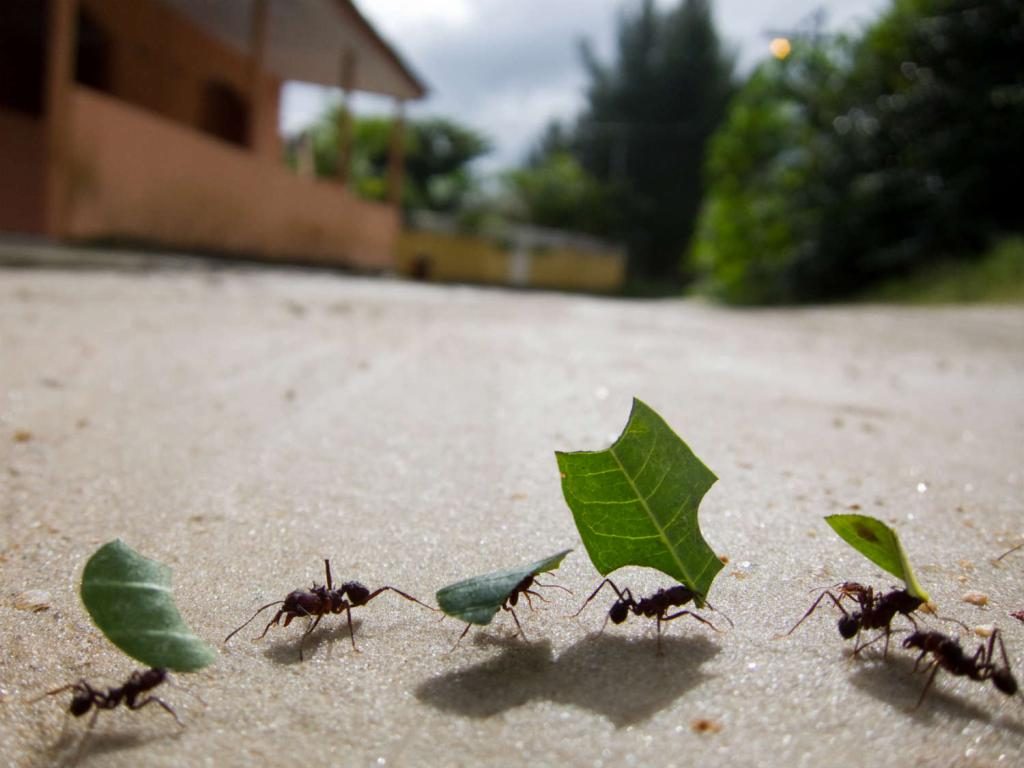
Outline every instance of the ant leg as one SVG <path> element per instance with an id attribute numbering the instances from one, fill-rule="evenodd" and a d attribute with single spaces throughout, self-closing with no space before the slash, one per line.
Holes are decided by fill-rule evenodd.
<path id="1" fill-rule="evenodd" d="M 300 661 L 304 661 L 304 644 L 307 636 L 309 636 L 315 629 L 323 617 L 324 613 L 316 616 L 316 618 L 300 638 L 300 645 L 299 649 Z"/>
<path id="2" fill-rule="evenodd" d="M 624 594 L 610 579 L 605 578 L 594 591 L 586 600 L 578 611 L 569 618 L 573 618 L 581 614 L 584 609 L 597 595 L 605 585 L 609 585 L 616 593 L 620 600 L 627 600 Z M 632 597 L 628 589 L 624 592 L 629 595 L 629 602 L 632 602 Z"/>
<path id="3" fill-rule="evenodd" d="M 719 611 L 715 607 L 705 600 L 705 605 L 710 609 L 716 612 L 721 614 L 724 619 L 728 622 L 731 628 L 735 626 L 731 619 L 723 612 Z"/>
<path id="4" fill-rule="evenodd" d="M 426 604 L 414 597 L 402 591 L 390 586 L 384 586 L 370 593 L 370 594 L 363 603 L 364 605 L 385 591 L 391 591 L 412 602 L 419 604 L 428 609 L 436 612 L 438 609 L 432 607 Z"/>
<path id="5" fill-rule="evenodd" d="M 519 633 L 522 637 L 524 641 L 528 642 L 528 638 L 526 637 L 525 633 L 522 628 L 519 621 L 513 608 L 508 607 L 504 609 L 510 612 L 518 629 Z"/>
<path id="6" fill-rule="evenodd" d="M 467 623 L 465 628 L 458 638 L 453 646 L 448 653 L 453 653 L 459 645 L 461 641 L 466 635 L 469 631 L 473 624 Z"/>
<path id="7" fill-rule="evenodd" d="M 173 716 L 178 725 L 183 728 L 185 727 L 183 722 L 181 721 L 176 712 L 170 705 L 158 697 L 154 696 L 147 696 L 146 698 L 129 706 L 130 709 L 137 710 L 151 703 L 156 703 Z"/>
<path id="8" fill-rule="evenodd" d="M 332 576 L 331 572 L 329 559 L 325 558 L 324 562 L 325 564 L 326 586 L 327 590 L 330 591 L 332 590 Z"/>
<path id="9" fill-rule="evenodd" d="M 275 601 L 264 606 L 257 610 L 245 623 L 234 630 L 224 639 L 223 643 L 227 643 L 231 638 L 250 623 L 263 611 L 275 605 L 281 604 L 285 601 Z M 270 625 L 276 622 L 280 618 L 281 612 L 268 624 L 260 638 L 264 636 Z"/>
<path id="10" fill-rule="evenodd" d="M 350 632 L 350 641 L 354 652 L 360 653 L 354 641 L 354 628 L 352 622 L 350 606 L 346 604 L 345 608 L 348 627 Z"/>
<path id="11" fill-rule="evenodd" d="M 782 634 L 776 635 L 774 639 L 780 639 L 793 633 L 799 625 L 811 615 L 818 607 L 821 602 L 826 596 L 830 598 L 835 605 L 847 618 L 849 614 L 841 604 L 838 598 L 829 590 L 824 590 L 811 605 L 802 617 L 792 626 L 788 632 Z"/>
<path id="12" fill-rule="evenodd" d="M 661 625 L 663 620 L 662 613 L 658 613 L 656 618 L 657 618 L 656 628 L 657 648 L 657 654 L 659 657 L 663 655 L 661 635 Z"/>
<path id="13" fill-rule="evenodd" d="M 659 627 L 661 622 L 666 622 L 680 617 L 684 615 L 688 615 L 708 626 L 713 630 L 717 632 L 721 631 L 710 621 L 691 611 L 685 609 L 667 616 L 658 615 Z"/>
<path id="14" fill-rule="evenodd" d="M 68 684 L 44 693 L 37 697 L 26 702 L 30 704 L 36 703 L 49 696 L 56 695 L 68 690 L 78 689 L 83 686 L 88 690 L 88 685 L 84 679 L 76 683 Z"/>
<path id="15" fill-rule="evenodd" d="M 529 607 L 530 607 L 531 611 L 534 610 L 530 596 L 534 596 L 546 603 L 550 601 L 545 598 L 537 592 L 530 590 L 523 590 L 522 594 L 525 597 Z"/>
<path id="16" fill-rule="evenodd" d="M 939 664 L 937 660 L 933 660 L 932 665 L 932 670 L 916 704 L 913 709 L 916 710 L 921 706 L 928 691 L 932 684 L 939 669 Z"/>
<path id="17" fill-rule="evenodd" d="M 575 595 L 572 591 L 565 587 L 559 584 L 550 584 L 540 583 L 535 577 L 533 584 L 540 587 L 547 588 L 555 588 L 560 589 L 571 595 Z"/>

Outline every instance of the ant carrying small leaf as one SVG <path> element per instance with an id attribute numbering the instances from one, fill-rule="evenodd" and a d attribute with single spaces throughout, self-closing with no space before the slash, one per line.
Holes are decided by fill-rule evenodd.
<path id="1" fill-rule="evenodd" d="M 95 710 L 87 729 L 91 731 L 101 710 L 115 708 L 121 704 L 132 710 L 138 710 L 153 702 L 172 715 L 179 726 L 184 727 L 175 710 L 168 704 L 158 697 L 151 695 L 140 697 L 165 682 L 170 682 L 167 671 L 161 668 L 153 668 L 142 671 L 135 671 L 122 686 L 109 688 L 105 691 L 94 687 L 83 679 L 48 692 L 31 701 L 36 702 L 48 696 L 56 695 L 69 690 L 74 691 L 68 710 L 74 717 L 81 717 L 91 709 Z"/>
<path id="2" fill-rule="evenodd" d="M 500 604 L 500 609 L 510 613 L 523 640 L 528 640 L 513 608 L 518 604 L 520 594 L 524 597 L 529 607 L 533 610 L 531 596 L 537 598 L 543 602 L 549 602 L 545 597 L 530 587 L 554 588 L 563 590 L 571 595 L 572 591 L 561 585 L 555 584 L 544 584 L 538 581 L 535 574 L 529 574 L 518 582 Z M 452 649 L 454 651 L 473 625 L 472 623 L 467 623 Z"/>
<path id="3" fill-rule="evenodd" d="M 304 659 L 304 644 L 307 637 L 313 632 L 324 616 L 345 612 L 353 650 L 358 652 L 354 640 L 354 632 L 351 615 L 351 608 L 365 605 L 385 591 L 391 591 L 408 600 L 431 610 L 436 610 L 414 597 L 391 586 L 384 586 L 372 592 L 358 581 L 345 581 L 338 589 L 334 589 L 329 559 L 325 559 L 326 585 L 319 585 L 314 582 L 310 590 L 299 589 L 288 594 L 284 600 L 275 601 L 259 608 L 250 619 L 231 632 L 224 640 L 224 644 L 265 610 L 277 605 L 283 605 L 256 639 L 264 638 L 271 626 L 279 625 L 282 616 L 286 628 L 295 617 L 305 617 L 313 620 L 300 639 L 299 652 L 300 661 Z"/>
<path id="4" fill-rule="evenodd" d="M 897 615 L 904 615 L 917 630 L 917 622 L 912 614 L 926 604 L 924 600 L 913 595 L 903 588 L 876 595 L 872 587 L 853 582 L 844 582 L 823 590 L 800 619 L 786 633 L 776 636 L 776 640 L 790 635 L 817 609 L 824 598 L 828 597 L 843 615 L 838 620 L 838 631 L 844 639 L 858 638 L 853 653 L 857 654 L 866 647 L 881 638 L 885 641 L 883 656 L 887 655 L 892 622 Z M 859 636 L 862 630 L 881 629 L 883 634 L 870 641 L 861 643 Z M 842 604 L 842 600 L 852 600 L 859 609 L 849 613 Z M 833 588 L 838 592 L 838 596 L 834 593 Z"/>
<path id="5" fill-rule="evenodd" d="M 982 642 L 973 655 L 968 657 L 956 639 L 935 631 L 916 631 L 903 641 L 903 647 L 919 649 L 920 653 L 914 665 L 915 672 L 926 655 L 931 654 L 931 673 L 914 709 L 921 705 L 939 669 L 944 669 L 953 675 L 964 676 L 977 681 L 990 680 L 998 690 L 1008 696 L 1016 694 L 1019 686 L 1010 668 L 1008 656 L 999 630 L 995 629 L 986 644 Z M 1002 657 L 1001 667 L 993 661 L 997 639 Z"/>
<path id="6" fill-rule="evenodd" d="M 682 606 L 695 601 L 699 596 L 687 587 L 681 584 L 665 589 L 659 589 L 652 595 L 637 601 L 628 588 L 620 590 L 611 579 L 605 578 L 572 617 L 577 617 L 607 584 L 615 591 L 618 598 L 609 610 L 604 624 L 610 619 L 614 624 L 621 624 L 627 619 L 630 611 L 636 615 L 657 618 L 657 642 L 658 654 L 662 655 L 661 638 L 661 627 L 662 623 L 687 615 L 708 626 L 714 631 L 719 632 L 713 623 L 694 612 L 684 609 L 668 615 L 669 608 Z M 732 622 L 726 617 L 731 626 Z M 715 609 L 708 604 L 709 608 Z"/>

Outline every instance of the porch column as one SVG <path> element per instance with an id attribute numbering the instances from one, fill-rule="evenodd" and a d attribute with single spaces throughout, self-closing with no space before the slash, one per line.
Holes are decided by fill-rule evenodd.
<path id="1" fill-rule="evenodd" d="M 71 159 L 71 126 L 72 114 L 71 99 L 73 86 L 78 8 L 78 0 L 49 0 L 48 4 L 46 73 L 44 87 L 46 154 L 45 228 L 48 236 L 58 238 L 65 234 L 69 203 L 69 170 Z"/>
<path id="2" fill-rule="evenodd" d="M 350 50 L 345 50 L 341 58 L 339 84 L 342 90 L 342 102 L 339 108 L 337 130 L 337 167 L 336 174 L 339 181 L 343 186 L 347 186 L 351 175 L 353 122 L 351 108 L 351 95 L 354 88 L 356 72 L 356 61 L 354 53 Z"/>
<path id="3" fill-rule="evenodd" d="M 396 99 L 396 110 L 391 129 L 388 163 L 388 200 L 392 205 L 401 206 L 404 175 L 405 128 L 404 109 L 405 101 Z"/>
<path id="4" fill-rule="evenodd" d="M 249 32 L 248 91 L 249 110 L 248 121 L 248 146 L 257 155 L 263 154 L 265 133 L 264 129 L 266 105 L 265 86 L 263 75 L 265 65 L 269 0 L 252 0 Z"/>

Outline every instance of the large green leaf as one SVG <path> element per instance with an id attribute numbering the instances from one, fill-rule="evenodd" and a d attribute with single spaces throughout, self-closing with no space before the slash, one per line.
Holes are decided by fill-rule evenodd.
<path id="1" fill-rule="evenodd" d="M 930 598 L 918 582 L 896 532 L 878 519 L 866 515 L 850 514 L 840 514 L 825 517 L 826 522 L 851 546 L 870 560 L 905 583 L 908 593 L 929 603 Z"/>
<path id="2" fill-rule="evenodd" d="M 444 613 L 472 624 L 488 625 L 504 602 L 527 576 L 535 576 L 540 573 L 556 569 L 571 550 L 567 549 L 531 564 L 473 577 L 451 584 L 437 591 L 436 598 L 438 605 Z"/>
<path id="3" fill-rule="evenodd" d="M 701 499 L 717 479 L 655 411 L 636 398 L 624 432 L 607 451 L 556 453 L 564 493 L 587 551 L 595 567 L 603 576 L 625 565 L 651 566 L 678 580 L 698 595 L 697 604 L 702 607 L 714 578 L 723 565 L 699 532 L 698 509 Z"/>
<path id="4" fill-rule="evenodd" d="M 94 553 L 85 566 L 82 577 L 81 594 L 83 602 L 97 627 L 122 651 L 145 664 L 185 672 L 200 669 L 214 660 L 215 652 L 197 637 L 183 621 L 174 603 L 171 593 L 171 571 L 166 565 L 142 556 L 118 539 L 106 544 Z"/>

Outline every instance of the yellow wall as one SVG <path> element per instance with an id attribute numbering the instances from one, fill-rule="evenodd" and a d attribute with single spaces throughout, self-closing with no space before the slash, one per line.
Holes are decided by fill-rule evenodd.
<path id="1" fill-rule="evenodd" d="M 398 241 L 397 266 L 400 274 L 414 276 L 417 259 L 425 257 L 429 263 L 428 279 L 441 282 L 464 282 L 511 285 L 513 255 L 490 240 L 477 236 L 420 230 L 402 231 Z M 525 285 L 530 287 L 609 292 L 619 289 L 623 285 L 625 260 L 621 251 L 593 252 L 562 246 L 555 248 L 541 248 L 530 252 L 528 276 Z"/>

